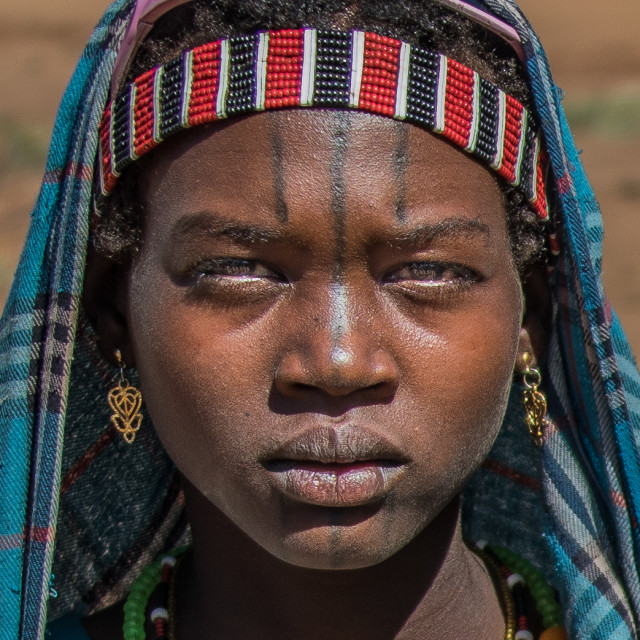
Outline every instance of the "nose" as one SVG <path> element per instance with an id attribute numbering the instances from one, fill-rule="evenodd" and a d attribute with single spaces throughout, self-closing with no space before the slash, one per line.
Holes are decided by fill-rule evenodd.
<path id="1" fill-rule="evenodd" d="M 286 346 L 275 375 L 275 387 L 283 396 L 300 399 L 311 394 L 321 394 L 328 397 L 341 398 L 356 395 L 363 396 L 365 402 L 387 402 L 396 392 L 399 380 L 399 370 L 385 334 L 377 324 L 374 309 L 365 303 L 357 304 L 354 299 L 356 295 L 343 288 L 338 292 L 334 286 L 325 304 L 311 306 L 304 320 L 296 324 L 290 344 Z"/>

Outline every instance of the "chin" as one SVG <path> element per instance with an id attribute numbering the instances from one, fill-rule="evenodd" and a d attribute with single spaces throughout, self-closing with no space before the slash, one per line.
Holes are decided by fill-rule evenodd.
<path id="1" fill-rule="evenodd" d="M 424 519 L 417 528 L 407 519 L 388 513 L 375 506 L 369 506 L 356 509 L 331 509 L 317 510 L 312 514 L 307 514 L 304 523 L 298 522 L 275 535 L 263 548 L 279 560 L 304 569 L 344 571 L 362 569 L 377 565 L 389 559 L 413 540 L 428 523 Z"/>
<path id="2" fill-rule="evenodd" d="M 278 559 L 288 564 L 304 569 L 309 569 L 323 571 L 349 571 L 363 569 L 377 565 L 387 560 L 395 554 L 404 544 L 391 546 L 385 541 L 379 541 L 364 540 L 360 537 L 349 540 L 342 527 L 334 527 L 318 531 L 301 533 L 282 541 L 279 549 L 268 550 Z"/>

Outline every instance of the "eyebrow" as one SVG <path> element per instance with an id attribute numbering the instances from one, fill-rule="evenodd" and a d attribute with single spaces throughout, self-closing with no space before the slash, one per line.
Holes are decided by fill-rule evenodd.
<path id="1" fill-rule="evenodd" d="M 490 226 L 477 219 L 450 217 L 435 223 L 427 223 L 414 228 L 391 236 L 388 240 L 389 244 L 414 245 L 427 245 L 442 237 L 453 240 L 483 237 L 488 240 L 492 234 Z"/>
<path id="2" fill-rule="evenodd" d="M 195 238 L 204 236 L 212 239 L 227 238 L 243 244 L 264 243 L 284 238 L 282 232 L 254 225 L 242 224 L 236 221 L 227 219 L 214 212 L 208 211 L 202 211 L 182 217 L 174 226 L 171 232 L 171 238 L 173 242 L 178 242 L 191 237 Z"/>

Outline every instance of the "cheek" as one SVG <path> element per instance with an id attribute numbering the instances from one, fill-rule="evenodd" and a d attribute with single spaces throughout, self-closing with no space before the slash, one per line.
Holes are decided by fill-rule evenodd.
<path id="1" fill-rule="evenodd" d="M 269 355 L 259 344 L 260 333 L 232 331 L 227 320 L 218 314 L 213 323 L 211 309 L 204 305 L 186 304 L 180 293 L 141 261 L 131 278 L 130 297 L 130 324 L 143 396 L 156 431 L 168 453 L 182 473 L 205 491 L 207 486 L 222 487 L 234 477 L 243 476 L 255 462 L 249 461 L 247 454 L 249 440 L 262 435 L 257 407 L 267 404 L 260 390 L 265 388 Z M 203 478 L 210 478 L 205 485 L 199 481 Z M 247 353 L 253 354 L 249 367 Z"/>
<path id="2" fill-rule="evenodd" d="M 436 339 L 431 332 L 410 355 L 412 366 L 409 385 L 415 386 L 411 393 L 415 404 L 414 412 L 422 417 L 415 420 L 425 435 L 415 440 L 421 449 L 421 456 L 429 461 L 427 468 L 444 488 L 452 483 L 460 487 L 485 458 L 499 431 L 506 410 L 517 352 L 520 326 L 520 310 L 518 290 L 514 290 L 513 304 L 505 304 L 462 316 L 454 322 L 448 321 L 438 330 Z"/>

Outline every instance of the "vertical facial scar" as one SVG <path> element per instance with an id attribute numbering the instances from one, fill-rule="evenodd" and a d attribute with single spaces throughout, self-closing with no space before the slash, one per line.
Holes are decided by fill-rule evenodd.
<path id="1" fill-rule="evenodd" d="M 331 350 L 331 356 L 336 365 L 344 364 L 351 359 L 351 354 L 348 349 L 343 347 L 343 339 L 349 329 L 349 318 L 350 314 L 348 294 L 344 282 L 345 252 L 346 246 L 345 234 L 347 207 L 346 165 L 349 140 L 350 124 L 347 112 L 336 111 L 333 115 L 331 138 L 330 184 L 331 192 L 331 210 L 334 222 L 335 246 L 335 251 L 331 290 L 331 298 L 330 327 L 332 343 Z"/>
<path id="2" fill-rule="evenodd" d="M 269 138 L 272 152 L 271 157 L 275 200 L 276 214 L 279 221 L 283 222 L 287 222 L 288 218 L 288 206 L 286 201 L 285 192 L 284 155 L 284 144 L 279 124 L 279 114 L 273 113 L 269 115 Z"/>

